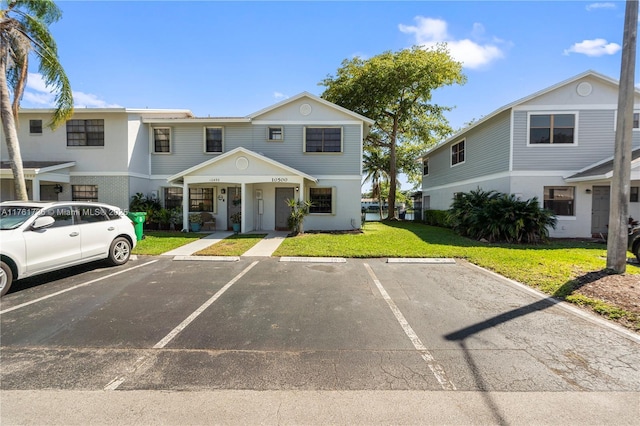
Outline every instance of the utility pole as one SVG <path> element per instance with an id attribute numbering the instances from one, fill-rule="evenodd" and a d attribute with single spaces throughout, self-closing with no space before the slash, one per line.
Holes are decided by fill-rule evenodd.
<path id="1" fill-rule="evenodd" d="M 609 219 L 609 229 L 607 243 L 607 268 L 615 273 L 621 274 L 626 271 L 630 186 L 633 121 L 633 115 L 635 96 L 634 78 L 635 70 L 637 29 L 638 21 L 638 0 L 627 0 L 626 4 L 624 25 L 622 55 L 619 88 L 612 183 L 611 194 L 611 203 Z"/>

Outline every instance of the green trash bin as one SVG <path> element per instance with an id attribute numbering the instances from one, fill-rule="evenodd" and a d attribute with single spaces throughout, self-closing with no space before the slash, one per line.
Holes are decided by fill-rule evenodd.
<path id="1" fill-rule="evenodd" d="M 130 212 L 126 215 L 133 221 L 137 241 L 141 241 L 144 238 L 143 233 L 143 225 L 146 219 L 147 212 Z"/>

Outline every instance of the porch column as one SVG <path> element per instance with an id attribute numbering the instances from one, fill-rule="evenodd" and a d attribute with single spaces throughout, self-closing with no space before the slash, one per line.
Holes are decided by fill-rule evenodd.
<path id="1" fill-rule="evenodd" d="M 31 199 L 34 201 L 40 201 L 40 180 L 37 176 L 31 180 L 32 186 L 32 195 Z"/>
<path id="2" fill-rule="evenodd" d="M 245 226 L 246 220 L 246 199 L 247 201 L 246 194 L 246 183 L 242 183 L 241 186 L 241 224 L 240 233 L 242 233 L 246 231 L 246 224 Z"/>
<path id="3" fill-rule="evenodd" d="M 298 201 L 303 202 L 304 200 L 304 195 L 305 191 L 304 184 L 304 180 L 303 178 L 299 184 L 298 199 Z"/>
<path id="4" fill-rule="evenodd" d="M 185 180 L 183 183 L 183 199 L 182 203 L 183 217 L 183 229 L 186 229 L 187 232 L 190 232 L 189 219 L 189 188 L 188 184 Z"/>

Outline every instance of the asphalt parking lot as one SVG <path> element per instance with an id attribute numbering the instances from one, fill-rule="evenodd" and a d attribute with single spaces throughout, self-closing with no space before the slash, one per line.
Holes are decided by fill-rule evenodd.
<path id="1" fill-rule="evenodd" d="M 526 424 L 536 420 L 549 424 L 636 423 L 640 417 L 640 337 L 569 308 L 462 261 L 426 263 L 394 263 L 384 259 L 350 259 L 321 262 L 292 259 L 243 257 L 233 262 L 175 261 L 168 257 L 140 257 L 117 269 L 92 264 L 22 281 L 0 303 L 2 423 L 82 423 L 89 415 L 98 424 L 149 423 L 254 423 L 471 423 Z M 135 417 L 127 418 L 127 403 L 140 407 Z"/>

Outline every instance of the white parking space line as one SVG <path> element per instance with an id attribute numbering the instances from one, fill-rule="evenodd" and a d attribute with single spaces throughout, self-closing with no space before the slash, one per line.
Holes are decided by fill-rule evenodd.
<path id="1" fill-rule="evenodd" d="M 7 313 L 39 302 L 59 295 L 82 287 L 87 286 L 96 282 L 119 275 L 138 268 L 157 262 L 159 260 L 153 260 L 140 265 L 139 265 L 126 269 L 92 280 L 74 286 L 30 301 L 0 311 L 0 315 L 1 314 Z"/>
<path id="2" fill-rule="evenodd" d="M 152 347 L 155 349 L 162 349 L 212 304 L 234 284 L 255 266 L 260 261 L 254 261 L 224 286 L 169 333 L 161 340 Z M 128 376 L 134 373 L 149 360 L 147 356 L 141 356 L 136 362 L 132 368 L 126 373 L 111 380 L 103 389 L 106 391 L 114 391 L 118 389 L 120 385 L 126 381 Z"/>
<path id="3" fill-rule="evenodd" d="M 455 386 L 448 378 L 444 369 L 435 359 L 421 341 L 404 316 L 395 303 L 391 298 L 376 276 L 369 264 L 363 263 L 383 298 L 386 302 L 404 331 L 411 341 L 414 347 L 420 354 L 439 383 L 444 390 L 456 390 Z"/>
<path id="4" fill-rule="evenodd" d="M 153 347 L 155 349 L 159 349 L 163 348 L 193 321 L 213 303 L 235 283 L 260 261 L 255 261 L 246 268 L 224 286 L 180 324 L 176 327 Z"/>

